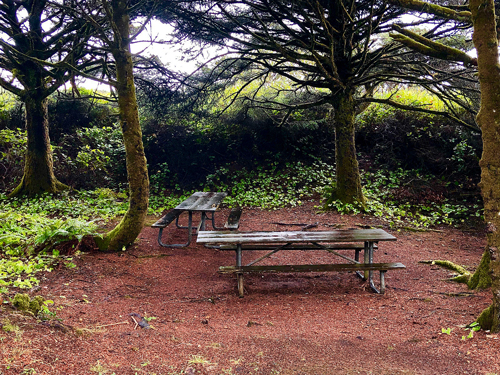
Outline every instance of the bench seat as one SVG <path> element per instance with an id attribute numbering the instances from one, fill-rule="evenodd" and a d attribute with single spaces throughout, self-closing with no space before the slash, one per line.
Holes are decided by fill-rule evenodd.
<path id="1" fill-rule="evenodd" d="M 405 269 L 406 267 L 401 263 L 387 263 L 357 264 L 327 264 L 305 265 L 263 265 L 243 266 L 239 267 L 235 266 L 222 266 L 218 269 L 220 273 L 240 273 L 263 272 L 323 272 L 334 271 L 338 272 L 347 271 L 385 271 L 395 269 Z"/>
<path id="2" fill-rule="evenodd" d="M 239 228 L 239 224 L 242 212 L 242 209 L 239 207 L 235 207 L 231 209 L 231 210 L 227 220 L 224 226 L 227 229 L 232 230 L 236 230 Z"/>
<path id="3" fill-rule="evenodd" d="M 243 281 L 243 273 L 279 272 L 327 272 L 331 271 L 342 272 L 355 271 L 353 272 L 368 271 L 380 271 L 380 294 L 385 294 L 385 275 L 386 271 L 390 270 L 405 269 L 406 267 L 401 263 L 387 263 L 357 264 L 352 264 L 327 264 L 305 265 L 283 265 L 237 266 L 223 266 L 219 268 L 219 273 L 229 273 L 236 274 L 238 279 L 238 290 L 240 298 L 244 296 Z M 370 277 L 370 284 L 373 286 Z"/>
<path id="4" fill-rule="evenodd" d="M 179 217 L 179 215 L 184 211 L 182 210 L 177 209 L 173 209 L 168 212 L 160 219 L 154 223 L 151 227 L 156 228 L 164 228 Z"/>

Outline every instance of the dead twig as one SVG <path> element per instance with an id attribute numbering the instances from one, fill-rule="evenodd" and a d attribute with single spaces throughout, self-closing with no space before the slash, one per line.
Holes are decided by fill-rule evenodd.
<path id="1" fill-rule="evenodd" d="M 134 330 L 138 327 L 138 323 L 132 315 L 131 318 L 134 322 L 135 323 Z"/>
<path id="2" fill-rule="evenodd" d="M 281 225 L 286 226 L 307 226 L 310 224 L 304 223 L 291 223 L 275 222 L 271 222 L 271 224 Z"/>
<path id="3" fill-rule="evenodd" d="M 102 325 L 96 326 L 95 328 L 97 329 L 106 327 L 111 326 L 126 324 L 130 324 L 129 323 L 128 321 L 125 321 L 121 322 L 113 323 Z"/>
<path id="4" fill-rule="evenodd" d="M 308 229 L 310 229 L 318 226 L 318 222 L 315 222 L 317 223 L 307 225 L 302 228 L 301 230 L 304 231 Z"/>

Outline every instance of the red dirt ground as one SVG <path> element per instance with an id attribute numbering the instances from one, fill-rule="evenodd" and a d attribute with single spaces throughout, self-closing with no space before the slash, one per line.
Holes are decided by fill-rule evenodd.
<path id="1" fill-rule="evenodd" d="M 164 249 L 156 243 L 157 231 L 146 226 L 135 245 L 128 251 L 121 253 L 86 253 L 74 259 L 78 267 L 73 269 L 61 268 L 45 275 L 40 289 L 30 292 L 55 301 L 53 309 L 62 322 L 44 323 L 4 309 L 0 312 L 0 322 L 8 318 L 20 326 L 19 332 L 0 333 L 0 374 L 297 374 L 500 374 L 499 336 L 482 331 L 474 333 L 474 338 L 461 339 L 469 333 L 462 326 L 472 322 L 491 301 L 491 291 L 469 292 L 465 286 L 446 282 L 450 272 L 418 261 L 436 259 L 447 259 L 472 269 L 478 264 L 485 245 L 484 233 L 462 231 L 446 228 L 439 232 L 411 232 L 387 230 L 399 239 L 395 242 L 381 242 L 375 254 L 375 262 L 401 261 L 408 269 L 387 272 L 387 294 L 378 295 L 370 291 L 362 280 L 349 273 L 268 274 L 245 276 L 246 297 L 237 298 L 235 276 L 217 274 L 218 266 L 235 264 L 234 253 L 209 249 L 196 244 L 184 249 Z M 240 230 L 299 230 L 300 227 L 272 224 L 276 222 L 319 224 L 312 231 L 380 224 L 374 218 L 343 216 L 333 213 L 318 213 L 311 203 L 302 207 L 274 211 L 248 210 L 243 211 Z M 321 263 L 332 257 L 328 253 L 295 251 L 276 255 L 269 261 L 287 263 Z M 155 318 L 149 322 L 155 329 L 142 329 L 134 323 L 132 313 Z M 173 225 L 167 229 L 165 240 L 183 241 L 183 234 Z M 225 209 L 217 216 L 222 221 L 229 211 Z M 442 333 L 442 328 L 451 330 L 450 334 Z"/>

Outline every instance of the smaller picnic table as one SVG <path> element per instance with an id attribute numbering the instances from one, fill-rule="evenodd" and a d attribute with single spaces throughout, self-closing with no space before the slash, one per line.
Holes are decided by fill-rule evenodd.
<path id="1" fill-rule="evenodd" d="M 368 280 L 371 288 L 378 293 L 385 293 L 385 272 L 390 269 L 401 269 L 406 267 L 400 263 L 373 263 L 373 256 L 374 248 L 379 241 L 396 241 L 395 237 L 381 229 L 354 229 L 350 230 L 316 231 L 309 232 L 301 231 L 269 232 L 234 232 L 220 231 L 200 232 L 196 242 L 208 245 L 220 244 L 220 250 L 234 250 L 236 254 L 236 266 L 221 266 L 219 272 L 226 273 L 236 273 L 240 298 L 244 295 L 243 282 L 243 273 L 252 272 L 295 272 L 354 271 L 363 278 Z M 325 250 L 348 261 L 350 263 L 337 264 L 273 265 L 254 266 L 254 264 L 282 250 Z M 254 260 L 246 265 L 242 265 L 242 253 L 247 250 L 270 250 L 270 252 Z M 374 270 L 380 271 L 380 292 L 374 285 L 372 274 Z M 354 259 L 338 252 L 337 250 L 356 250 Z M 364 249 L 364 257 L 363 262 L 358 261 L 360 249 Z M 364 244 L 360 248 L 359 243 Z"/>
<path id="2" fill-rule="evenodd" d="M 228 195 L 224 192 L 196 192 L 182 202 L 166 215 L 151 226 L 159 229 L 158 241 L 161 246 L 166 247 L 185 247 L 189 246 L 192 240 L 193 228 L 193 212 L 200 212 L 201 215 L 200 220 L 199 227 L 194 229 L 198 232 L 205 230 L 207 220 L 211 221 L 213 228 L 217 230 L 224 229 L 216 227 L 215 222 L 215 213 L 223 199 Z M 161 240 L 163 229 L 175 218 L 177 228 L 187 229 L 188 233 L 188 239 L 187 243 L 181 244 L 164 244 Z M 188 212 L 188 226 L 183 226 L 179 225 L 179 215 L 186 211 Z M 212 213 L 209 217 L 208 213 Z"/>

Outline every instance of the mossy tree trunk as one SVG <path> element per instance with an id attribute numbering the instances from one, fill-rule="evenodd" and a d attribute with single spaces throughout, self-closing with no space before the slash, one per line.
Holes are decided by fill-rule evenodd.
<path id="1" fill-rule="evenodd" d="M 25 106 L 26 118 L 27 146 L 23 176 L 19 185 L 10 193 L 10 197 L 26 195 L 29 196 L 35 196 L 45 192 L 54 193 L 69 188 L 57 180 L 54 174 L 52 151 L 49 136 L 48 107 L 47 99 L 42 95 L 32 95 L 23 98 Z"/>
<path id="2" fill-rule="evenodd" d="M 490 254 L 487 248 L 483 255 L 479 265 L 475 271 L 474 274 L 469 277 L 466 282 L 468 287 L 471 289 L 485 289 L 491 287 L 490 264 Z"/>
<path id="3" fill-rule="evenodd" d="M 495 17 L 495 7 L 494 0 L 470 0 L 470 7 L 474 28 L 473 41 L 477 51 L 478 61 L 479 78 L 481 89 L 481 105 L 477 120 L 482 132 L 483 152 L 480 163 L 481 171 L 481 179 L 480 186 L 484 204 L 484 214 L 488 230 L 486 251 L 489 253 L 493 300 L 491 306 L 485 310 L 478 320 L 483 329 L 489 329 L 493 332 L 498 332 L 500 328 L 500 181 L 500 156 L 499 152 L 500 146 L 500 67 L 498 53 L 498 42 Z"/>
<path id="4" fill-rule="evenodd" d="M 114 41 L 111 49 L 116 65 L 117 82 L 116 86 L 117 92 L 121 126 L 126 153 L 126 160 L 129 188 L 129 208 L 120 223 L 111 231 L 107 233 L 101 238 L 95 239 L 101 250 L 120 250 L 134 241 L 141 231 L 147 214 L 149 195 L 149 183 L 146 158 L 144 150 L 134 83 L 132 56 L 130 50 L 129 27 L 130 22 L 126 0 L 112 0 L 110 8 L 114 34 Z"/>
<path id="5" fill-rule="evenodd" d="M 326 208 L 335 200 L 351 204 L 358 204 L 364 207 L 366 202 L 362 190 L 361 180 L 356 153 L 355 140 L 355 127 L 356 103 L 352 93 L 347 92 L 335 97 L 333 102 L 334 112 L 333 118 L 335 131 L 336 178 L 336 183 L 332 190 L 331 194 L 327 199 Z"/>

